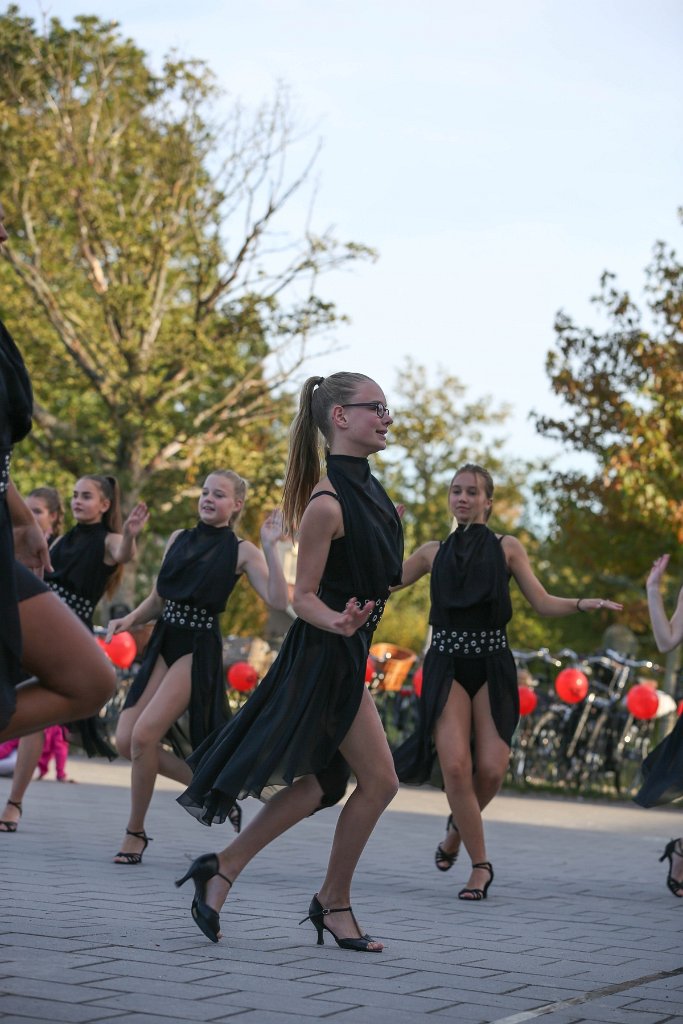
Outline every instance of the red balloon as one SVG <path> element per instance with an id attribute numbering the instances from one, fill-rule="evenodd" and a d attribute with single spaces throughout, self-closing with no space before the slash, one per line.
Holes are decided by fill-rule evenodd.
<path id="1" fill-rule="evenodd" d="M 373 680 L 375 673 L 375 665 L 373 659 L 370 657 L 367 658 L 365 673 L 365 683 L 368 684 Z"/>
<path id="2" fill-rule="evenodd" d="M 519 693 L 520 715 L 526 715 L 531 713 L 536 709 L 538 702 L 538 698 L 536 693 L 531 687 L 524 685 L 518 687 Z"/>
<path id="3" fill-rule="evenodd" d="M 103 636 L 96 636 L 96 640 L 101 648 L 114 665 L 122 669 L 128 669 L 132 664 L 135 659 L 137 652 L 137 646 L 134 638 L 129 632 L 124 631 L 118 634 L 114 634 L 110 642 L 106 643 Z"/>
<path id="4" fill-rule="evenodd" d="M 422 665 L 415 670 L 413 677 L 413 689 L 416 696 L 420 697 L 422 692 L 423 672 Z"/>
<path id="5" fill-rule="evenodd" d="M 239 692 L 246 693 L 254 689 L 258 682 L 258 674 L 255 668 L 247 662 L 235 662 L 227 669 L 227 680 L 230 686 Z"/>
<path id="6" fill-rule="evenodd" d="M 679 717 L 683 712 L 683 699 L 678 702 L 677 713 Z"/>
<path id="7" fill-rule="evenodd" d="M 630 689 L 626 697 L 626 705 L 629 711 L 635 718 L 647 720 L 653 718 L 657 712 L 659 706 L 659 702 L 656 689 L 644 684 L 638 684 Z"/>
<path id="8" fill-rule="evenodd" d="M 555 688 L 558 695 L 562 700 L 570 704 L 579 702 L 585 699 L 589 689 L 588 677 L 581 670 L 574 668 L 565 668 L 558 675 L 555 681 Z"/>

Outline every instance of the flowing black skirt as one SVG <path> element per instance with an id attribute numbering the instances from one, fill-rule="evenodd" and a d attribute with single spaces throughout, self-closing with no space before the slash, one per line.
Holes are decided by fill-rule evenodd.
<path id="1" fill-rule="evenodd" d="M 643 784 L 633 800 L 638 804 L 647 808 L 673 802 L 683 798 L 683 716 L 679 716 L 676 726 L 664 739 L 645 759 L 642 766 Z"/>
<path id="2" fill-rule="evenodd" d="M 338 749 L 357 714 L 363 694 L 370 633 L 364 629 L 347 638 L 317 628 L 297 618 L 286 636 L 279 654 L 261 683 L 228 725 L 196 750 L 188 761 L 194 772 L 192 783 L 177 801 L 204 824 L 224 821 L 236 799 L 252 796 L 264 799 L 301 776 L 315 774 L 323 790 L 322 806 L 330 805 L 343 797 L 349 772 Z"/>
<path id="3" fill-rule="evenodd" d="M 429 784 L 443 789 L 443 780 L 434 741 L 436 724 L 447 701 L 453 681 L 462 676 L 465 687 L 474 662 L 483 665 L 488 689 L 493 721 L 501 738 L 509 747 L 519 718 L 519 700 L 516 669 L 510 649 L 506 649 L 478 658 L 454 656 L 430 648 L 426 655 L 423 670 L 423 687 L 419 705 L 418 728 L 393 753 L 395 768 L 400 781 L 416 785 Z"/>

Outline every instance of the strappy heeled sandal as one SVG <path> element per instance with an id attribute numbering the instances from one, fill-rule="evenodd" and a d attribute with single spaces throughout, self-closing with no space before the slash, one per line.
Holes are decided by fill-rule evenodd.
<path id="1" fill-rule="evenodd" d="M 0 832 L 9 833 L 16 833 L 18 826 L 18 821 L 0 820 Z M 22 808 L 22 803 L 8 799 L 5 804 L 13 806 L 18 809 L 20 819 L 23 813 Z"/>
<path id="2" fill-rule="evenodd" d="M 487 892 L 493 880 L 494 876 L 492 865 L 488 862 L 472 863 L 472 869 L 482 869 L 487 870 L 490 876 L 483 888 L 464 887 L 458 894 L 458 898 L 464 901 L 475 902 L 487 898 Z"/>
<path id="3" fill-rule="evenodd" d="M 137 865 L 141 863 L 143 855 L 149 843 L 154 840 L 147 836 L 144 830 L 140 831 L 132 831 L 126 828 L 126 834 L 139 839 L 143 842 L 143 849 L 138 853 L 132 853 L 120 851 L 116 854 L 113 862 L 117 864 L 126 865 Z M 118 861 L 117 858 L 123 858 Z"/>
<path id="4" fill-rule="evenodd" d="M 211 878 L 218 876 L 228 883 L 231 889 L 233 884 L 231 880 L 219 870 L 219 863 L 218 856 L 212 853 L 203 855 L 195 859 L 184 876 L 175 882 L 176 887 L 182 886 L 188 879 L 192 878 L 195 888 L 195 893 L 191 907 L 191 914 L 193 919 L 202 932 L 213 942 L 218 943 L 220 932 L 220 922 L 219 913 L 207 904 L 205 898 L 206 885 Z"/>
<path id="5" fill-rule="evenodd" d="M 678 898 L 683 898 L 683 881 L 679 881 L 672 877 L 674 855 L 683 858 L 683 841 L 680 839 L 672 839 L 666 846 L 662 855 L 659 859 L 660 864 L 667 858 L 669 862 L 669 869 L 666 881 L 666 884 L 670 891 Z"/>
<path id="6" fill-rule="evenodd" d="M 242 817 L 242 811 L 240 806 L 236 803 L 234 803 L 228 812 L 227 817 L 235 832 L 238 834 L 240 833 Z"/>
<path id="7" fill-rule="evenodd" d="M 435 865 L 437 869 L 443 872 L 450 870 L 457 859 L 460 851 L 460 847 L 453 853 L 447 853 L 439 843 L 435 852 Z M 453 831 L 459 834 L 459 831 L 453 820 L 452 814 L 450 814 L 446 823 L 446 832 Z"/>
<path id="8" fill-rule="evenodd" d="M 350 906 L 339 908 L 323 908 L 316 894 L 312 899 L 309 908 L 309 914 L 299 922 L 300 925 L 310 920 L 316 929 L 317 935 L 317 945 L 324 945 L 324 929 L 330 933 L 340 948 L 357 951 L 374 952 L 381 952 L 382 950 L 370 948 L 371 944 L 377 941 L 367 934 L 360 933 L 360 929 Z M 338 938 L 325 922 L 325 917 L 332 913 L 349 912 L 359 933 L 360 938 Z"/>

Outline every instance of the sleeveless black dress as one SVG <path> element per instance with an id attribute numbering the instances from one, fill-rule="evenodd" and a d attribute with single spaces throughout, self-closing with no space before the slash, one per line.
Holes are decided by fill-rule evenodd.
<path id="1" fill-rule="evenodd" d="M 264 798 L 305 774 L 315 774 L 325 792 L 320 806 L 332 805 L 344 795 L 349 771 L 338 749 L 357 713 L 365 685 L 365 672 L 370 639 L 381 617 L 390 587 L 400 582 L 403 551 L 402 527 L 392 502 L 370 472 L 368 460 L 347 456 L 328 456 L 328 476 L 341 505 L 346 536 L 332 542 L 318 594 L 329 607 L 341 611 L 352 596 L 363 602 L 375 599 L 375 609 L 368 622 L 351 637 L 340 636 L 296 618 L 285 638 L 281 650 L 264 679 L 233 719 L 218 735 L 206 741 L 187 761 L 194 770 L 193 782 L 177 801 L 204 824 L 224 821 L 235 800 L 249 795 Z"/>
<path id="2" fill-rule="evenodd" d="M 16 708 L 15 687 L 22 678 L 21 661 L 21 634 L 18 610 L 17 575 L 29 574 L 27 569 L 20 565 L 15 572 L 12 524 L 7 505 L 7 491 L 9 483 L 12 446 L 30 433 L 33 401 L 30 380 L 23 360 L 8 331 L 0 321 L 0 601 L 0 728 L 5 728 Z"/>
<path id="3" fill-rule="evenodd" d="M 641 772 L 643 780 L 642 785 L 633 801 L 646 808 L 663 805 L 683 799 L 683 715 L 679 715 L 673 730 L 651 751 L 642 764 Z"/>
<path id="4" fill-rule="evenodd" d="M 192 653 L 192 678 L 189 711 L 189 745 L 193 750 L 230 719 L 222 661 L 222 642 L 219 619 L 240 576 L 236 571 L 239 541 L 230 527 L 214 527 L 200 522 L 192 529 L 183 531 L 174 542 L 162 564 L 157 581 L 157 591 L 165 602 L 164 610 L 151 635 L 142 663 L 128 694 L 124 708 L 133 707 L 143 694 L 159 655 L 169 664 L 184 654 Z M 178 756 L 185 757 L 187 742 L 181 729 L 176 725 L 167 737 Z"/>
<path id="5" fill-rule="evenodd" d="M 509 746 L 519 717 L 519 702 L 516 667 L 507 642 L 506 625 L 512 614 L 509 590 L 509 575 L 500 540 L 484 523 L 458 527 L 440 546 L 432 566 L 430 623 L 433 627 L 432 642 L 424 661 L 422 694 L 419 704 L 418 730 L 393 752 L 396 771 L 401 782 L 420 784 L 427 782 L 442 788 L 443 783 L 433 738 L 435 726 L 448 698 L 453 680 L 458 680 L 470 694 L 483 682 L 487 682 L 493 720 L 498 734 Z"/>
<path id="6" fill-rule="evenodd" d="M 110 530 L 103 522 L 92 524 L 78 524 L 57 540 L 50 549 L 50 556 L 54 572 L 45 574 L 45 582 L 91 631 L 93 631 L 93 617 L 96 606 L 104 594 L 108 582 L 117 566 L 105 564 L 105 541 Z M 89 757 L 102 756 L 112 760 L 118 756 L 107 740 L 102 722 L 97 715 L 68 724 L 80 732 L 82 745 Z"/>

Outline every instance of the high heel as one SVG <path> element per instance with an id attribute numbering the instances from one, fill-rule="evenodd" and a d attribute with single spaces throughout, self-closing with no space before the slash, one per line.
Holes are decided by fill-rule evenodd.
<path id="1" fill-rule="evenodd" d="M 316 894 L 312 899 L 309 908 L 309 914 L 299 922 L 300 925 L 309 920 L 313 923 L 317 933 L 317 945 L 324 945 L 324 939 L 323 934 L 324 930 L 328 930 L 340 948 L 358 951 L 375 952 L 381 952 L 381 950 L 374 950 L 369 947 L 375 940 L 369 935 L 360 933 L 360 929 L 350 906 L 339 908 L 323 908 Z M 349 912 L 360 935 L 358 939 L 344 938 L 338 938 L 327 925 L 324 919 L 327 915 L 341 912 Z"/>
<path id="2" fill-rule="evenodd" d="M 450 870 L 457 859 L 460 851 L 460 847 L 452 854 L 445 851 L 440 843 L 435 850 L 435 865 L 437 869 L 443 872 Z M 451 830 L 460 833 L 453 820 L 452 814 L 450 814 L 446 823 L 446 834 Z"/>
<path id="3" fill-rule="evenodd" d="M 142 851 L 138 853 L 131 853 L 120 851 L 115 855 L 113 862 L 117 864 L 132 865 L 139 865 L 142 861 L 143 855 L 148 846 L 149 842 L 153 841 L 152 838 L 147 836 L 144 830 L 140 831 L 132 831 L 126 828 L 126 835 L 132 836 L 139 839 L 144 843 Z M 119 860 L 116 858 L 124 858 Z"/>
<path id="4" fill-rule="evenodd" d="M 217 855 L 212 853 L 203 855 L 195 859 L 184 876 L 175 882 L 176 887 L 182 886 L 188 879 L 192 878 L 195 888 L 195 894 L 191 908 L 191 912 L 193 919 L 202 932 L 212 941 L 218 943 L 220 928 L 219 913 L 208 905 L 205 900 L 206 883 L 216 875 L 225 880 L 232 887 L 232 881 L 219 871 L 219 861 Z"/>
<path id="5" fill-rule="evenodd" d="M 482 869 L 487 870 L 490 876 L 483 888 L 474 888 L 466 887 L 460 890 L 457 897 L 462 900 L 474 902 L 487 898 L 487 892 L 493 880 L 494 876 L 492 865 L 488 862 L 472 863 L 472 869 Z"/>
<path id="6" fill-rule="evenodd" d="M 18 821 L 4 820 L 0 820 L 0 832 L 10 833 L 11 834 L 16 833 L 18 826 Z M 5 804 L 15 807 L 19 812 L 20 819 L 22 815 L 22 805 L 21 801 L 15 801 L 8 799 Z"/>
<path id="7" fill-rule="evenodd" d="M 660 863 L 668 859 L 669 863 L 669 869 L 666 881 L 667 886 L 674 895 L 679 898 L 683 897 L 683 881 L 678 881 L 672 877 L 674 855 L 683 858 L 683 841 L 680 839 L 672 839 L 666 846 L 662 855 L 659 859 Z"/>

